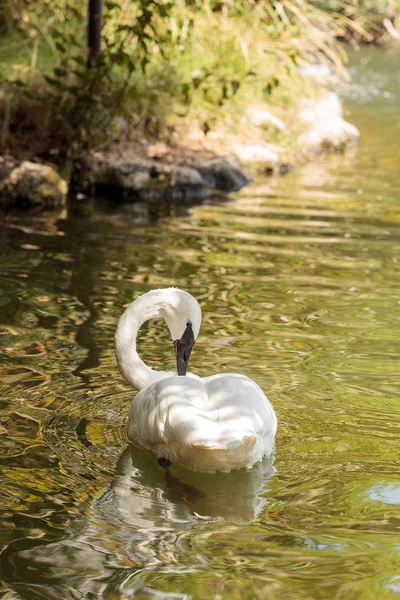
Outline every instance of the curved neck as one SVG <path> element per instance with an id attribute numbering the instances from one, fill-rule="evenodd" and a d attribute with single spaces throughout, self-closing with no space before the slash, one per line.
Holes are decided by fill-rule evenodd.
<path id="1" fill-rule="evenodd" d="M 151 303 L 146 299 L 140 297 L 130 304 L 119 320 L 115 336 L 115 353 L 120 371 L 125 380 L 132 384 L 138 391 L 151 384 L 174 374 L 174 372 L 168 371 L 157 371 L 146 365 L 139 356 L 136 349 L 136 340 L 138 332 L 143 323 L 152 318 L 165 317 L 165 307 L 160 298 L 155 297 Z"/>

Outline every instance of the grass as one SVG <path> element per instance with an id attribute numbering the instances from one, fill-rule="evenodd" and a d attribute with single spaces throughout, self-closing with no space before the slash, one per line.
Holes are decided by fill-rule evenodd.
<path id="1" fill-rule="evenodd" d="M 314 5 L 322 9 L 333 18 L 340 22 L 343 29 L 343 38 L 351 42 L 366 43 L 386 42 L 390 40 L 390 36 L 387 31 L 384 24 L 384 19 L 388 19 L 400 30 L 400 0 L 313 0 Z"/>

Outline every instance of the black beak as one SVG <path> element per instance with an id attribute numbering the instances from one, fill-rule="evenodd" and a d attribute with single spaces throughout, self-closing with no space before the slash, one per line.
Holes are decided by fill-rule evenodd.
<path id="1" fill-rule="evenodd" d="M 188 322 L 184 333 L 180 339 L 174 341 L 174 344 L 176 356 L 177 371 L 179 376 L 183 376 L 186 375 L 189 359 L 195 342 L 192 328 L 192 324 Z"/>

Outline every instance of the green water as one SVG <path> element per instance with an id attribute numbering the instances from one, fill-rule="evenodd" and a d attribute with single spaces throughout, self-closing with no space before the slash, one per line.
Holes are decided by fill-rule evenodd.
<path id="1" fill-rule="evenodd" d="M 1 234 L 1 458 L 1 597 L 7 600 L 132 599 L 362 599 L 393 598 L 400 593 L 400 242 L 400 54 L 369 49 L 352 57 L 353 84 L 344 92 L 346 109 L 362 134 L 362 145 L 343 154 L 327 156 L 273 183 L 262 178 L 233 199 L 213 201 L 195 209 L 138 205 L 113 208 L 106 203 L 45 215 L 8 216 Z M 202 376 L 225 371 L 241 372 L 257 380 L 274 404 L 279 420 L 275 463 L 259 465 L 251 471 L 217 475 L 196 474 L 175 466 L 168 476 L 145 451 L 127 449 L 123 428 L 134 391 L 119 376 L 113 354 L 113 332 L 123 306 L 139 293 L 170 284 L 187 289 L 202 303 L 204 323 L 191 360 L 191 369 Z M 175 352 L 163 325 L 155 321 L 142 329 L 140 352 L 151 365 L 173 368 Z"/>

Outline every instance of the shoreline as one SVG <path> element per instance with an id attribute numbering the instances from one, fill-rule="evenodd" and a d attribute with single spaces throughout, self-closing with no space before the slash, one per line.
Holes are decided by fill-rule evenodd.
<path id="1" fill-rule="evenodd" d="M 147 141 L 117 143 L 108 150 L 89 152 L 73 164 L 68 179 L 61 176 L 54 164 L 38 160 L 14 161 L 12 157 L 0 157 L 0 207 L 6 210 L 11 208 L 24 209 L 41 206 L 44 210 L 64 206 L 68 197 L 112 195 L 114 202 L 156 201 L 170 199 L 176 201 L 201 201 L 216 193 L 228 194 L 240 190 L 249 183 L 255 174 L 276 175 L 283 174 L 304 163 L 317 160 L 319 155 L 328 152 L 339 151 L 350 145 L 356 144 L 360 134 L 355 126 L 344 120 L 341 102 L 336 93 L 328 89 L 325 82 L 320 85 L 321 96 L 314 98 L 306 98 L 300 101 L 297 116 L 300 133 L 293 142 L 293 148 L 289 151 L 281 145 L 267 141 L 272 132 L 285 132 L 287 124 L 271 112 L 267 105 L 249 106 L 243 119 L 242 131 L 234 135 L 222 128 L 208 136 L 193 128 L 186 137 L 185 144 Z"/>

